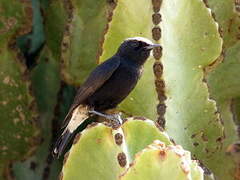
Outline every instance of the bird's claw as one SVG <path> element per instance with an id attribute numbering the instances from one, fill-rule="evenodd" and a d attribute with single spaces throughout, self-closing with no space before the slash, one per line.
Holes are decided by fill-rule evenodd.
<path id="1" fill-rule="evenodd" d="M 113 122 L 111 123 L 118 127 L 119 126 L 121 125 L 123 121 L 120 114 L 113 114 L 109 115 L 106 116 L 110 116 L 107 118 Z"/>
<path id="2" fill-rule="evenodd" d="M 90 110 L 92 111 L 89 111 L 89 113 L 97 115 L 105 118 L 109 120 L 111 120 L 111 124 L 115 127 L 119 127 L 122 123 L 123 121 L 121 117 L 121 113 L 113 114 L 109 114 L 111 115 L 101 113 L 94 110 Z"/>

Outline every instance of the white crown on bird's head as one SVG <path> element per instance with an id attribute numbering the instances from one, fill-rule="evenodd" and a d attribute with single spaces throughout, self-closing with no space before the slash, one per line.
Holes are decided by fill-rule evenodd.
<path id="1" fill-rule="evenodd" d="M 131 37 L 133 38 L 128 38 L 123 41 L 128 41 L 132 40 L 141 41 L 150 45 L 154 45 L 154 43 L 148 39 L 143 37 Z"/>

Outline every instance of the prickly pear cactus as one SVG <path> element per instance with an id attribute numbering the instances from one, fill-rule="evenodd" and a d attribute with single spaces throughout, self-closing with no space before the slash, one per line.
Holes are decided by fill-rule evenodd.
<path id="1" fill-rule="evenodd" d="M 65 180 L 76 179 L 121 179 L 125 180 L 132 179 L 174 179 L 190 179 L 199 180 L 203 179 L 203 173 L 202 169 L 198 167 L 197 163 L 191 160 L 189 152 L 185 151 L 179 146 L 173 146 L 167 135 L 159 130 L 151 120 L 141 120 L 137 118 L 129 118 L 122 126 L 115 130 L 102 124 L 97 124 L 89 127 L 75 138 L 74 144 L 69 153 L 65 158 L 62 174 L 62 178 Z M 173 170 L 169 174 L 169 168 Z"/>

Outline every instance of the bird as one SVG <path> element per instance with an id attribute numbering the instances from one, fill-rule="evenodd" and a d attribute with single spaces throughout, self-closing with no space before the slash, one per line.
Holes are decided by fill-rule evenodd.
<path id="1" fill-rule="evenodd" d="M 120 120 L 119 116 L 103 114 L 106 110 L 116 108 L 118 104 L 122 102 L 135 87 L 142 74 L 144 64 L 150 55 L 151 50 L 161 45 L 159 44 L 155 44 L 147 38 L 141 37 L 133 37 L 126 39 L 122 42 L 114 55 L 107 60 L 97 66 L 90 74 L 84 83 L 79 88 L 71 106 L 63 122 L 62 127 L 63 132 L 57 140 L 53 148 L 53 156 L 59 158 L 63 153 L 69 141 L 74 134 L 74 131 L 92 114 L 105 117 L 114 121 L 116 120 Z"/>

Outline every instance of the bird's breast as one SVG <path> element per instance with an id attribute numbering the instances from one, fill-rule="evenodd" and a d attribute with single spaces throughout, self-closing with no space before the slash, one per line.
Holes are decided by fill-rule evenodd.
<path id="1" fill-rule="evenodd" d="M 137 67 L 124 64 L 123 65 L 121 64 L 120 66 L 112 76 L 109 80 L 111 83 L 111 81 L 114 82 L 114 83 L 119 90 L 124 90 L 122 89 L 128 90 L 132 90 L 133 86 L 134 88 L 141 75 L 142 69 L 141 67 Z"/>

